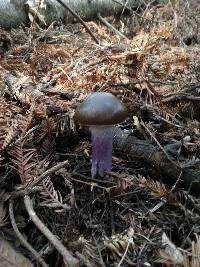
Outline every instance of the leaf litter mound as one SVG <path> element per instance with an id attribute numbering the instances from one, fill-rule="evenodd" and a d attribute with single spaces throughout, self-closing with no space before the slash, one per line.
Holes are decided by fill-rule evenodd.
<path id="1" fill-rule="evenodd" d="M 102 43 L 96 45 L 82 26 L 78 25 L 62 26 L 58 24 L 51 25 L 47 30 L 37 29 L 33 23 L 32 28 L 20 28 L 7 32 L 1 29 L 0 34 L 0 85 L 1 89 L 0 104 L 0 159 L 1 163 L 0 204 L 0 226 L 2 239 L 0 247 L 0 258 L 4 260 L 4 266 L 9 266 L 6 256 L 18 266 L 31 266 L 38 261 L 41 266 L 68 266 L 72 256 L 71 266 L 76 266 L 72 259 L 78 259 L 80 266 L 176 266 L 195 267 L 200 266 L 200 218 L 199 141 L 200 65 L 199 4 L 190 4 L 184 2 L 173 4 L 141 7 L 137 11 L 113 22 L 116 27 L 127 35 L 129 39 L 121 39 L 104 26 L 97 22 L 87 22 L 89 28 Z M 90 137 L 88 129 L 75 124 L 73 120 L 74 111 L 79 103 L 91 93 L 98 91 L 110 92 L 119 98 L 127 107 L 129 116 L 125 123 L 118 125 L 114 139 L 113 168 L 104 178 L 92 179 L 90 175 L 90 156 L 91 152 Z M 64 255 L 52 243 L 55 236 L 66 248 Z M 46 235 L 48 229 L 53 236 Z M 39 220 L 43 229 L 36 224 Z"/>

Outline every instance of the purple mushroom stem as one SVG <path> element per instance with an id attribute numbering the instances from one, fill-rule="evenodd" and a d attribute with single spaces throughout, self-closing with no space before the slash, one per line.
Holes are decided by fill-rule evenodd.
<path id="1" fill-rule="evenodd" d="M 93 178 L 98 174 L 102 177 L 105 173 L 105 171 L 110 171 L 112 167 L 112 152 L 113 144 L 114 126 L 107 125 L 105 126 L 90 126 L 91 135 L 92 143 L 92 163 L 91 174 Z"/>

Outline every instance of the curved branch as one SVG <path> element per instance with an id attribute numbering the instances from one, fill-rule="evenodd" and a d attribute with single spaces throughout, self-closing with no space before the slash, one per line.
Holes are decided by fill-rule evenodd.
<path id="1" fill-rule="evenodd" d="M 29 196 L 25 194 L 24 199 L 24 203 L 27 211 L 30 217 L 34 223 L 37 227 L 53 245 L 63 257 L 66 267 L 79 267 L 79 261 L 74 257 L 71 254 L 60 241 L 55 235 L 53 235 L 51 231 L 44 225 L 35 212 L 33 208 L 32 202 Z"/>
<path id="2" fill-rule="evenodd" d="M 23 246 L 28 250 L 29 250 L 37 262 L 43 267 L 48 267 L 49 265 L 45 263 L 45 262 L 40 255 L 26 240 L 20 232 L 15 221 L 13 209 L 13 201 L 14 200 L 10 199 L 9 204 L 9 213 L 12 226 L 15 233 L 18 238 Z"/>

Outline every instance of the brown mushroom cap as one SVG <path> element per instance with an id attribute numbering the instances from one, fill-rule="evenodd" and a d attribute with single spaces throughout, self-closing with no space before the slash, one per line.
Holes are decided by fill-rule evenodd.
<path id="1" fill-rule="evenodd" d="M 113 125 L 121 122 L 124 121 L 127 116 L 127 112 L 125 107 L 122 104 L 115 96 L 110 93 L 102 92 L 96 92 L 87 97 L 85 101 L 79 105 L 75 112 L 74 119 L 81 124 L 86 125 Z"/>

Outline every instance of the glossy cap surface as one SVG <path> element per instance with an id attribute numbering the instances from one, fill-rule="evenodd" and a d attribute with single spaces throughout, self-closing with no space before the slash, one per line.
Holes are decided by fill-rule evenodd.
<path id="1" fill-rule="evenodd" d="M 102 92 L 97 92 L 92 94 L 84 100 L 84 102 L 80 104 L 76 110 L 74 117 L 75 121 L 81 123 L 79 124 L 88 125 L 112 125 L 117 124 L 123 121 L 124 121 L 127 116 L 127 112 L 125 107 L 123 105 L 115 96 L 110 93 Z"/>

